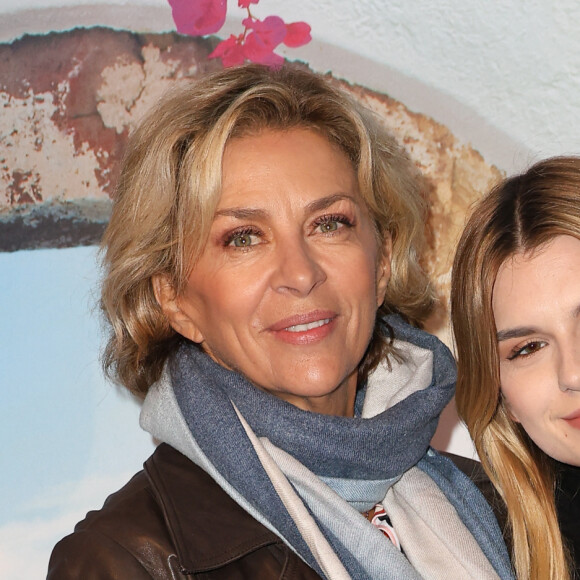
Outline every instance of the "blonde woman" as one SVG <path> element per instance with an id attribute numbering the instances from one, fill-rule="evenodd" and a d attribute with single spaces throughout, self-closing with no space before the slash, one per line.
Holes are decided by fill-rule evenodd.
<path id="1" fill-rule="evenodd" d="M 539 162 L 523 174 L 505 180 L 475 206 L 459 243 L 452 275 L 452 319 L 458 359 L 457 407 L 471 434 L 483 466 L 505 502 L 509 524 L 506 532 L 512 543 L 512 558 L 519 580 L 565 580 L 580 572 L 580 157 L 560 157 Z"/>
<path id="2" fill-rule="evenodd" d="M 101 299 L 112 330 L 105 360 L 113 378 L 144 399 L 140 423 L 160 444 L 141 472 L 56 546 L 50 564 L 49 579 L 83 578 L 328 579 L 511 578 L 509 557 L 493 514 L 474 484 L 448 460 L 428 447 L 441 411 L 453 393 L 456 372 L 451 354 L 436 338 L 418 329 L 432 303 L 431 285 L 418 263 L 423 241 L 425 207 L 412 166 L 391 137 L 364 110 L 320 76 L 291 65 L 274 71 L 256 65 L 221 71 L 200 81 L 187 83 L 163 99 L 132 136 L 104 243 L 106 275 Z"/>

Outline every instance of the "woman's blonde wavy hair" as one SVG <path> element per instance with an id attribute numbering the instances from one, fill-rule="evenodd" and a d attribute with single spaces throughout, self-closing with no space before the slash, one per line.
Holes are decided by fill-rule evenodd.
<path id="1" fill-rule="evenodd" d="M 214 73 L 200 80 L 184 82 L 168 93 L 141 122 L 129 140 L 114 199 L 112 215 L 102 242 L 104 278 L 100 303 L 112 330 L 103 357 L 104 368 L 111 378 L 141 397 L 159 377 L 165 361 L 182 339 L 170 326 L 155 298 L 151 279 L 161 275 L 167 277 L 177 294 L 182 291 L 193 266 L 204 248 L 220 196 L 223 152 L 229 139 L 269 129 L 282 131 L 299 127 L 318 131 L 348 156 L 357 172 L 360 191 L 374 220 L 377 240 L 381 248 L 387 236 L 393 237 L 392 272 L 382 312 L 399 312 L 412 323 L 420 324 L 430 311 L 433 300 L 432 288 L 419 262 L 423 249 L 427 208 L 416 170 L 396 142 L 370 113 L 327 79 L 296 65 L 286 65 L 277 71 L 257 65 L 248 65 Z M 376 330 L 359 370 L 365 377 L 390 347 Z"/>
<path id="2" fill-rule="evenodd" d="M 541 161 L 522 174 L 503 181 L 475 206 L 460 240 L 452 271 L 451 312 L 458 362 L 456 402 L 459 415 L 465 422 L 473 439 L 482 464 L 507 506 L 509 532 L 512 542 L 512 558 L 519 580 L 565 580 L 570 578 L 568 555 L 559 528 L 554 498 L 555 478 L 553 461 L 534 444 L 519 424 L 513 421 L 501 397 L 498 347 L 492 305 L 493 288 L 499 268 L 508 259 L 517 254 L 529 254 L 558 235 L 569 235 L 580 239 L 580 157 L 559 157 Z"/>

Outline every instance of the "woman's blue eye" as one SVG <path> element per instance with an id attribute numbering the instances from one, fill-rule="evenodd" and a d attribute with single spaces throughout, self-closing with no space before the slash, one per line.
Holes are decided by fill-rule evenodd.
<path id="1" fill-rule="evenodd" d="M 328 221 L 320 224 L 320 228 L 323 233 L 329 233 L 337 230 L 339 226 L 339 225 L 338 221 L 332 220 L 333 221 Z"/>
<path id="2" fill-rule="evenodd" d="M 316 227 L 321 233 L 326 234 L 331 234 L 339 230 L 343 226 L 347 227 L 351 227 L 352 223 L 347 217 L 339 215 L 328 215 L 322 217 L 315 222 Z"/>
<path id="3" fill-rule="evenodd" d="M 245 232 L 247 233 L 240 233 L 233 235 L 228 245 L 242 248 L 251 246 L 255 241 L 256 236 L 253 234 Z"/>
<path id="4" fill-rule="evenodd" d="M 248 248 L 260 243 L 262 234 L 260 230 L 253 228 L 242 228 L 228 233 L 223 241 L 223 245 L 227 247 L 242 248 Z"/>

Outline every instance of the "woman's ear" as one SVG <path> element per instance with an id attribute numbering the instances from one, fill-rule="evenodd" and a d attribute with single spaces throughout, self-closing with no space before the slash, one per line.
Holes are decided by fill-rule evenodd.
<path id="1" fill-rule="evenodd" d="M 377 291 L 377 306 L 381 306 L 384 300 L 387 288 L 391 275 L 392 243 L 391 235 L 387 234 L 381 248 L 377 267 L 377 281 L 376 285 Z"/>
<path id="2" fill-rule="evenodd" d="M 177 332 L 183 336 L 197 343 L 203 342 L 204 338 L 197 325 L 190 315 L 180 308 L 179 301 L 179 297 L 172 283 L 167 275 L 161 274 L 153 276 L 152 280 L 152 284 L 155 297 L 162 311 L 166 317 L 171 327 Z"/>

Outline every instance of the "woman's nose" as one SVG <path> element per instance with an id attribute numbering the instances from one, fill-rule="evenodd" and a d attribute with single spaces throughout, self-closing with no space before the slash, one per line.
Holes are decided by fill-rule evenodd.
<path id="1" fill-rule="evenodd" d="M 316 249 L 310 247 L 307 241 L 303 239 L 290 241 L 287 240 L 283 243 L 279 243 L 274 258 L 276 262 L 272 279 L 272 285 L 275 290 L 281 292 L 288 292 L 305 297 L 318 285 L 326 279 L 326 275 L 321 265 Z"/>
<path id="2" fill-rule="evenodd" d="M 573 390 L 580 391 L 580 345 L 574 344 L 567 348 L 562 350 L 559 371 L 559 385 L 561 390 Z"/>

